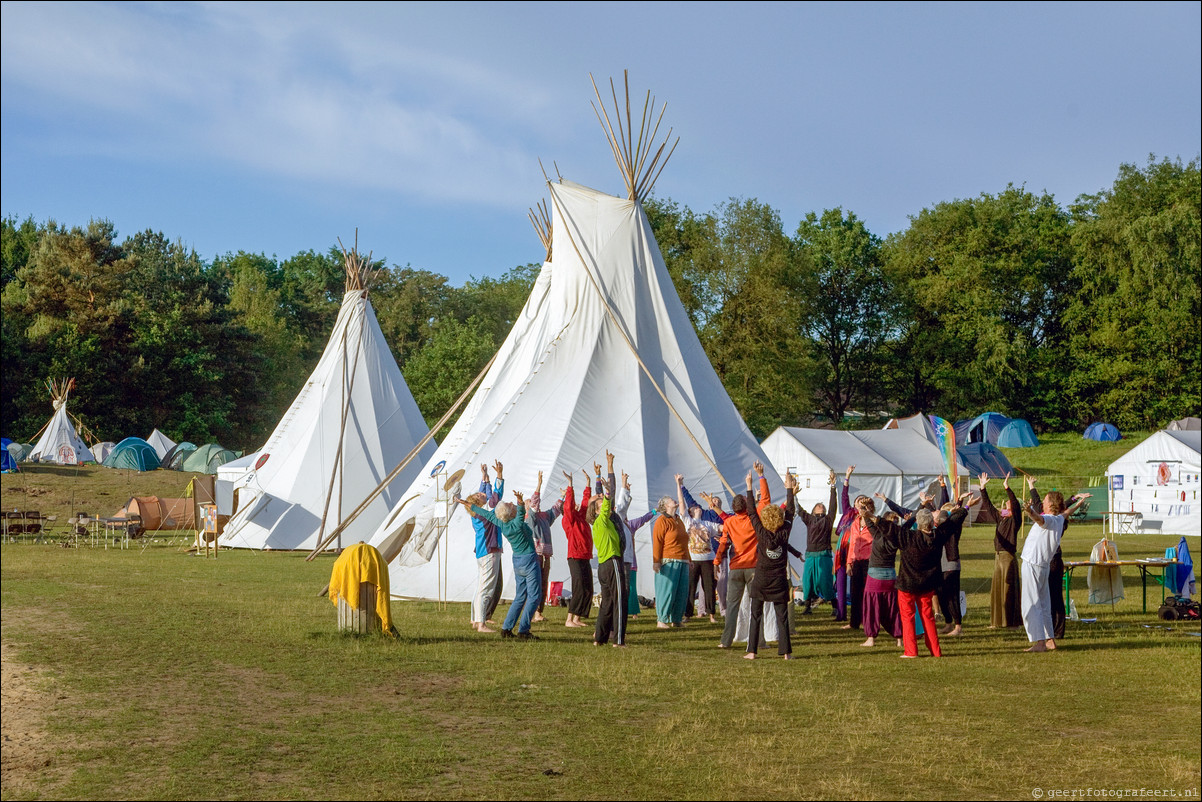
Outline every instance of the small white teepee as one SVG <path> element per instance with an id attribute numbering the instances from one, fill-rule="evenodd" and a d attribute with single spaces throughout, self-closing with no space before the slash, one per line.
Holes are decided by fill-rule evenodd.
<path id="1" fill-rule="evenodd" d="M 70 392 L 75 387 L 75 382 L 72 378 L 58 381 L 50 380 L 47 384 L 55 410 L 53 416 L 43 428 L 41 436 L 27 459 L 32 462 L 53 463 L 67 465 L 75 465 L 95 461 L 92 453 L 78 433 L 76 424 L 68 413 L 67 404 Z"/>
<path id="2" fill-rule="evenodd" d="M 257 456 L 254 466 L 235 481 L 235 510 L 221 537 L 221 546 L 279 550 L 313 549 L 344 520 L 429 431 L 383 336 L 367 294 L 372 260 L 360 257 L 356 249 L 345 255 L 347 276 L 346 291 L 331 337 L 314 371 Z M 396 479 L 326 548 L 334 549 L 363 540 L 374 530 L 436 446 L 431 440 Z"/>
<path id="3" fill-rule="evenodd" d="M 629 473 L 633 497 L 630 518 L 652 509 L 661 496 L 675 495 L 675 473 L 682 473 L 691 492 L 745 492 L 743 478 L 754 461 L 768 462 L 713 369 L 674 288 L 641 203 L 663 165 L 666 141 L 652 154 L 654 135 L 647 115 L 631 137 L 630 128 L 605 124 L 625 180 L 628 197 L 619 198 L 563 180 L 550 182 L 551 218 L 533 219 L 549 256 L 517 321 L 452 431 L 370 540 L 390 561 L 391 592 L 398 597 L 467 601 L 473 597 L 477 580 L 473 526 L 456 504 L 448 519 L 444 488 L 448 477 L 463 469 L 468 479 L 450 492 L 474 492 L 478 464 L 500 460 L 505 466 L 506 490 L 534 491 L 539 470 L 544 473 L 543 509 L 549 508 L 566 485 L 562 471 L 573 474 L 579 501 L 584 468 L 603 462 L 607 449 L 615 454 L 615 469 Z M 636 533 L 639 592 L 652 596 L 651 526 Z M 568 579 L 564 534 L 556 523 L 551 580 Z M 767 474 L 774 499 L 784 501 L 783 485 L 773 470 Z M 512 598 L 513 581 L 506 567 L 504 595 Z"/>

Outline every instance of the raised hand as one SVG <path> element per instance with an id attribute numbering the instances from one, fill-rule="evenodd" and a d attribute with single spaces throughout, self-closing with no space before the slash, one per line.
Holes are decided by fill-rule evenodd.
<path id="1" fill-rule="evenodd" d="M 538 479 L 536 488 L 536 492 L 541 492 L 541 488 L 543 483 L 543 472 L 541 469 L 538 473 Z"/>
<path id="2" fill-rule="evenodd" d="M 600 476 L 601 472 L 601 465 L 594 461 L 593 466 L 595 475 Z"/>
<path id="3" fill-rule="evenodd" d="M 623 488 L 630 490 L 629 477 L 627 473 L 623 471 L 621 474 L 621 481 Z"/>
<path id="4" fill-rule="evenodd" d="M 1011 474 L 1007 473 L 1003 480 L 1003 485 L 1004 489 L 1009 490 L 1009 482 Z"/>
<path id="5" fill-rule="evenodd" d="M 1029 474 L 1025 476 L 1026 483 L 1028 490 L 1034 489 L 1036 485 L 1036 478 L 1032 475 Z"/>
<path id="6" fill-rule="evenodd" d="M 764 476 L 764 466 L 762 462 L 756 461 L 753 465 L 753 467 L 758 476 Z"/>
<path id="7" fill-rule="evenodd" d="M 855 465 L 849 465 L 846 470 L 845 477 L 845 481 L 849 481 L 855 470 Z"/>
<path id="8" fill-rule="evenodd" d="M 614 454 L 606 450 L 606 459 L 608 467 L 612 471 L 613 464 L 615 459 Z"/>
<path id="9" fill-rule="evenodd" d="M 486 481 L 489 479 L 488 467 L 485 463 L 480 465 L 483 480 Z"/>
<path id="10" fill-rule="evenodd" d="M 832 469 L 829 474 L 828 480 L 828 484 L 832 486 L 835 485 L 837 477 L 835 471 Z"/>
<path id="11" fill-rule="evenodd" d="M 683 474 L 676 473 L 675 476 L 675 480 L 678 487 L 682 486 L 684 477 Z"/>
<path id="12" fill-rule="evenodd" d="M 502 479 L 503 468 L 503 464 L 499 461 L 494 461 L 493 466 L 494 471 L 498 479 Z"/>
<path id="13" fill-rule="evenodd" d="M 987 473 L 982 472 L 979 476 L 980 486 L 983 490 L 986 486 L 989 478 Z"/>
<path id="14" fill-rule="evenodd" d="M 565 470 L 561 471 L 568 482 L 570 486 L 573 480 L 572 474 L 571 474 Z"/>
<path id="15" fill-rule="evenodd" d="M 520 491 L 514 490 L 513 495 L 520 506 L 525 504 L 523 495 Z"/>
<path id="16" fill-rule="evenodd" d="M 753 471 L 749 470 L 746 476 L 746 484 L 748 489 L 751 490 L 753 487 L 754 476 Z"/>
<path id="17" fill-rule="evenodd" d="M 886 498 L 882 493 L 878 492 L 873 492 L 873 496 L 882 500 L 882 502 Z M 921 499 L 921 495 L 923 494 L 920 494 L 920 501 Z"/>

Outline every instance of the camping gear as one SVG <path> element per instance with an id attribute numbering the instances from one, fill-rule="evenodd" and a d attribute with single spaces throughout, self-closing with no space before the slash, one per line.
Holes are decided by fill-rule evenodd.
<path id="1" fill-rule="evenodd" d="M 75 387 L 75 379 L 53 380 L 47 382 L 55 412 L 51 418 L 41 431 L 41 437 L 28 457 L 28 461 L 69 465 L 77 465 L 95 461 L 93 455 L 77 432 L 77 427 L 82 428 L 81 424 L 68 413 L 67 404 L 71 390 Z"/>
<path id="2" fill-rule="evenodd" d="M 187 441 L 176 444 L 162 457 L 160 467 L 164 469 L 175 470 L 183 470 L 183 463 L 189 455 L 196 451 L 198 447 L 194 444 Z"/>
<path id="3" fill-rule="evenodd" d="M 1121 440 L 1122 435 L 1116 427 L 1108 423 L 1095 422 L 1086 427 L 1083 434 L 1083 439 L 1106 442 Z"/>
<path id="4" fill-rule="evenodd" d="M 1158 611 L 1158 618 L 1168 621 L 1177 620 L 1198 620 L 1202 614 L 1201 605 L 1197 601 L 1181 596 L 1169 596 L 1162 604 Z"/>
<path id="5" fill-rule="evenodd" d="M 193 498 L 163 498 L 155 496 L 146 497 L 131 497 L 123 507 L 110 517 L 115 518 L 140 518 L 140 530 L 153 531 L 161 530 L 196 529 L 195 512 Z"/>
<path id="6" fill-rule="evenodd" d="M 971 476 L 978 476 L 982 473 L 986 473 L 990 478 L 1001 478 L 1015 473 L 1010 461 L 1000 449 L 987 443 L 974 443 L 960 446 L 957 450 L 957 455 L 966 472 Z"/>
<path id="7" fill-rule="evenodd" d="M 966 438 L 962 442 L 958 436 L 957 441 L 967 444 L 982 442 L 997 445 L 1000 434 L 1011 421 L 1009 417 L 997 412 L 987 412 L 979 415 L 971 420 L 967 427 Z"/>
<path id="8" fill-rule="evenodd" d="M 447 474 L 464 467 L 470 478 L 484 456 L 504 460 L 506 485 L 521 491 L 534 488 L 539 470 L 544 474 L 543 498 L 556 498 L 566 483 L 561 472 L 577 472 L 610 449 L 619 470 L 629 465 L 633 511 L 650 510 L 680 472 L 692 491 L 742 492 L 742 478 L 753 461 L 769 462 L 715 373 L 672 283 L 642 203 L 661 167 L 658 156 L 625 161 L 625 150 L 616 147 L 627 189 L 622 199 L 558 178 L 548 184 L 550 213 L 540 232 L 548 257 L 517 320 L 446 439 L 369 540 L 390 561 L 392 586 L 408 597 L 468 601 L 475 595 L 477 580 L 473 526 L 457 507 L 447 519 L 446 490 L 429 468 L 445 460 Z M 550 577 L 567 577 L 566 549 L 555 549 Z M 655 572 L 641 569 L 637 576 L 639 594 L 652 596 Z M 637 563 L 651 565 L 650 536 L 637 538 Z M 784 500 L 783 484 L 773 469 L 765 472 L 774 499 Z M 513 573 L 506 570 L 503 596 L 514 597 Z M 641 147 L 656 149 L 648 132 Z"/>
<path id="9" fill-rule="evenodd" d="M 150 436 L 146 438 L 146 442 L 151 445 L 154 449 L 161 462 L 169 451 L 177 444 L 157 429 L 157 428 L 152 431 Z"/>
<path id="10" fill-rule="evenodd" d="M 196 449 L 185 457 L 182 463 L 182 471 L 209 474 L 215 474 L 219 466 L 236 458 L 238 455 L 216 443 L 210 443 Z"/>
<path id="11" fill-rule="evenodd" d="M 1202 418 L 1196 417 L 1186 417 L 1171 422 L 1165 429 L 1168 431 L 1202 431 Z"/>
<path id="12" fill-rule="evenodd" d="M 98 463 L 102 463 L 109 455 L 116 446 L 116 443 L 109 441 L 102 442 L 93 444 L 90 448 L 92 454 L 94 458 Z"/>
<path id="13" fill-rule="evenodd" d="M 421 443 L 413 457 L 344 532 L 324 546 L 331 549 L 368 538 L 436 450 L 432 439 L 421 444 L 430 431 L 408 388 L 380 328 L 366 289 L 372 274 L 371 261 L 353 249 L 343 254 L 346 282 L 342 305 L 324 353 L 310 377 L 250 466 L 233 481 L 237 504 L 220 540 L 221 546 L 313 550 Z"/>
<path id="14" fill-rule="evenodd" d="M 132 470 L 143 472 L 157 469 L 159 465 L 159 460 L 154 448 L 141 438 L 129 437 L 117 444 L 102 463 L 105 467 Z"/>
<path id="15" fill-rule="evenodd" d="M 1199 536 L 1202 532 L 1202 500 L 1198 495 L 1202 488 L 1202 431 L 1160 431 L 1153 434 L 1110 464 L 1107 470 L 1109 486 L 1108 508 L 1111 532 L 1130 528 L 1133 532 Z"/>
<path id="16" fill-rule="evenodd" d="M 15 472 L 19 470 L 16 459 L 10 454 L 9 446 L 13 443 L 9 438 L 0 438 L 0 472 L 6 473 Z"/>
<path id="17" fill-rule="evenodd" d="M 1037 447 L 1039 442 L 1032 427 L 1026 420 L 1013 419 L 999 433 L 996 445 L 1002 448 L 1020 448 Z"/>

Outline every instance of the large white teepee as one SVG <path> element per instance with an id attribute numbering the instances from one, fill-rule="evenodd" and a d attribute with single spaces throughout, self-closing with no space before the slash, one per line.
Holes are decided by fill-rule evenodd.
<path id="1" fill-rule="evenodd" d="M 653 508 L 661 496 L 675 496 L 675 473 L 682 473 L 689 490 L 723 493 L 724 478 L 737 493 L 745 490 L 744 478 L 754 461 L 768 461 L 714 372 L 675 290 L 641 204 L 638 175 L 626 180 L 632 199 L 620 199 L 564 180 L 551 184 L 551 238 L 549 256 L 518 319 L 472 399 L 442 445 L 369 541 L 390 559 L 392 594 L 401 597 L 468 601 L 474 595 L 477 576 L 472 523 L 459 506 L 446 504 L 446 477 L 464 469 L 463 495 L 476 490 L 479 463 L 504 462 L 507 499 L 510 491 L 533 492 L 539 471 L 544 472 L 543 509 L 549 508 L 567 484 L 562 471 L 573 474 L 578 502 L 583 480 L 580 469 L 604 462 L 606 449 L 615 453 L 617 470 L 629 472 L 633 498 L 631 518 Z M 636 533 L 639 592 L 652 597 L 651 525 Z M 556 523 L 551 580 L 568 579 L 565 535 Z M 780 478 L 768 470 L 774 499 L 784 499 Z M 505 567 L 506 595 L 513 593 L 512 571 Z M 623 165 L 645 163 L 639 154 L 630 154 Z"/>
<path id="2" fill-rule="evenodd" d="M 48 384 L 55 411 L 51 419 L 44 427 L 41 436 L 28 457 L 28 461 L 72 465 L 96 462 L 90 450 L 79 435 L 67 411 L 67 403 L 70 391 L 74 388 L 74 378 L 56 382 L 52 379 Z"/>
<path id="3" fill-rule="evenodd" d="M 365 282 L 371 263 L 353 251 L 346 255 L 347 287 L 331 337 L 314 371 L 261 450 L 253 468 L 235 481 L 236 508 L 220 539 L 222 546 L 264 549 L 313 549 L 396 467 L 429 432 L 385 340 L 370 303 Z M 410 464 L 327 548 L 335 548 L 362 540 L 371 534 L 436 446 L 431 439 Z"/>

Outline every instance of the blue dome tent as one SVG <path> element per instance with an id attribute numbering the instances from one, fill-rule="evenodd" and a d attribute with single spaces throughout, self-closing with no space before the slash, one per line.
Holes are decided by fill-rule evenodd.
<path id="1" fill-rule="evenodd" d="M 974 477 L 982 473 L 986 473 L 991 477 L 1002 477 L 1015 472 L 1006 455 L 996 447 L 987 443 L 972 443 L 957 448 L 957 457 L 969 474 Z"/>
<path id="2" fill-rule="evenodd" d="M 983 442 L 996 445 L 998 437 L 1003 429 L 1011 422 L 1011 418 L 996 412 L 986 412 L 974 418 L 967 427 L 967 436 L 966 443 L 976 443 Z"/>
<path id="3" fill-rule="evenodd" d="M 1014 419 L 1000 432 L 996 445 L 1003 448 L 1025 448 L 1038 446 L 1039 442 L 1031 426 L 1025 419 Z"/>
<path id="4" fill-rule="evenodd" d="M 1090 440 L 1107 442 L 1120 440 L 1122 436 L 1117 427 L 1108 423 L 1096 422 L 1089 425 L 1084 432 L 1083 437 Z"/>

